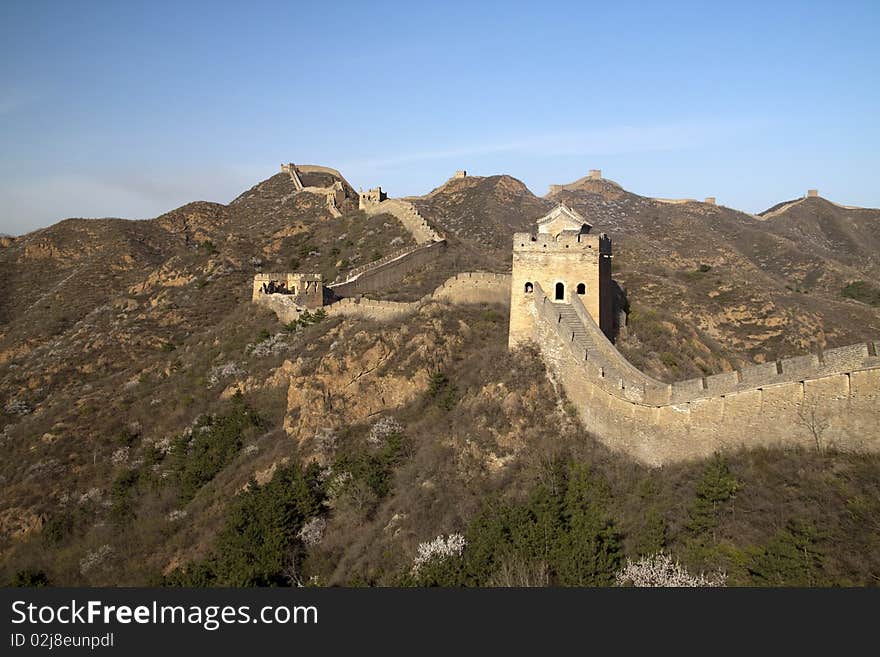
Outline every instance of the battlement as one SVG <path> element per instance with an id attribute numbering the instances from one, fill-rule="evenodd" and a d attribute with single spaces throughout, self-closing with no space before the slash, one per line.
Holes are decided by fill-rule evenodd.
<path id="1" fill-rule="evenodd" d="M 359 209 L 363 210 L 368 206 L 379 204 L 387 199 L 387 194 L 382 190 L 381 185 L 366 191 L 361 190 L 359 193 Z"/>
<path id="2" fill-rule="evenodd" d="M 652 465 L 708 456 L 716 450 L 747 445 L 798 444 L 814 447 L 817 439 L 809 426 L 812 418 L 820 418 L 823 444 L 843 449 L 880 450 L 880 436 L 876 432 L 880 383 L 880 342 L 874 341 L 761 364 L 734 371 L 668 384 L 652 379 L 630 364 L 603 335 L 576 295 L 570 295 L 568 305 L 555 302 L 535 283 L 531 299 L 535 320 L 533 338 L 537 341 L 548 364 L 579 413 L 586 429 L 611 447 Z"/>
<path id="3" fill-rule="evenodd" d="M 323 280 L 321 274 L 313 273 L 295 273 L 291 272 L 275 273 L 262 272 L 254 275 L 252 290 L 252 302 L 261 303 L 273 297 L 285 297 L 289 303 L 299 306 L 310 308 L 314 308 L 322 306 L 324 302 L 324 293 Z"/>
<path id="4" fill-rule="evenodd" d="M 819 190 L 817 189 L 808 189 L 805 198 L 815 198 L 819 197 Z"/>
<path id="5" fill-rule="evenodd" d="M 340 299 L 325 308 L 329 315 L 354 316 L 382 321 L 394 319 L 417 311 L 426 304 L 433 302 L 456 304 L 481 304 L 485 303 L 504 304 L 509 303 L 510 275 L 485 272 L 467 272 L 457 274 L 447 280 L 432 292 L 413 302 L 404 302 L 369 299 L 361 296 Z"/>
<path id="6" fill-rule="evenodd" d="M 610 257 L 612 250 L 612 240 L 605 233 L 595 234 L 583 233 L 572 231 L 564 231 L 555 236 L 549 234 L 515 233 L 513 237 L 513 252 L 537 252 L 546 253 L 571 251 L 573 249 L 600 254 L 606 254 Z"/>
<path id="7" fill-rule="evenodd" d="M 280 273 L 266 272 L 254 273 L 254 281 L 267 282 L 271 280 L 298 281 L 313 281 L 322 282 L 322 275 L 318 273 L 296 273 L 286 272 Z"/>
<path id="8" fill-rule="evenodd" d="M 826 351 L 772 361 L 729 372 L 674 383 L 669 386 L 666 402 L 676 403 L 789 383 L 796 383 L 838 374 L 880 367 L 880 360 L 877 356 L 877 343 L 871 342 L 830 349 Z"/>
<path id="9" fill-rule="evenodd" d="M 562 184 L 549 184 L 549 193 L 550 195 L 569 189 L 577 189 L 588 182 L 603 181 L 616 187 L 618 185 L 612 181 L 603 178 L 602 171 L 601 169 L 590 169 L 587 175 L 580 178 L 570 183 Z"/>
<path id="10" fill-rule="evenodd" d="M 464 170 L 456 170 L 453 176 L 453 179 L 457 179 L 464 178 L 467 176 L 467 172 Z"/>
<path id="11" fill-rule="evenodd" d="M 328 174 L 341 180 L 345 180 L 340 171 L 330 167 L 315 165 L 296 165 L 296 168 L 299 173 L 319 173 Z"/>
<path id="12" fill-rule="evenodd" d="M 362 274 L 398 259 L 412 252 L 416 247 L 405 247 L 387 254 L 379 259 L 351 269 L 339 275 L 336 281 L 330 284 L 332 286 L 343 283 L 352 281 Z"/>
<path id="13" fill-rule="evenodd" d="M 563 338 L 577 358 L 594 365 L 591 371 L 600 379 L 599 384 L 616 394 L 620 391 L 629 390 L 625 398 L 654 406 L 686 403 L 774 386 L 807 381 L 835 375 L 880 368 L 880 342 L 875 341 L 831 349 L 816 353 L 782 359 L 704 377 L 667 384 L 650 377 L 628 362 L 605 337 L 576 294 L 570 294 L 567 300 L 585 334 L 572 329 L 571 323 L 564 322 L 564 311 L 547 296 L 539 284 L 534 283 L 533 301 L 538 312 Z"/>

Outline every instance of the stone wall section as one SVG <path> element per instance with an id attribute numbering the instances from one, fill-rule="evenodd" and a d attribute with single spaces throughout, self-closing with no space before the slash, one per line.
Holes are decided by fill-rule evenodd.
<path id="1" fill-rule="evenodd" d="M 296 165 L 292 163 L 281 164 L 281 173 L 288 173 L 294 185 L 296 192 L 313 193 L 324 197 L 328 212 L 334 217 L 341 216 L 340 206 L 347 196 L 345 187 L 348 183 L 339 171 L 332 168 L 314 165 Z M 334 184 L 326 187 L 303 186 L 299 173 L 323 173 L 331 175 L 339 179 Z"/>
<path id="2" fill-rule="evenodd" d="M 821 447 L 860 451 L 880 449 L 880 361 L 877 342 L 832 349 L 819 354 L 781 360 L 718 375 L 668 385 L 652 379 L 628 363 L 598 329 L 588 312 L 576 309 L 577 298 L 570 304 L 554 303 L 537 287 L 533 296 L 534 336 L 555 379 L 562 385 L 588 431 L 610 447 L 653 466 L 706 457 L 716 451 L 744 447 L 792 445 L 814 448 L 818 432 Z"/>
<path id="3" fill-rule="evenodd" d="M 432 292 L 413 302 L 382 301 L 361 297 L 344 298 L 322 308 L 330 316 L 343 316 L 364 318 L 385 321 L 398 318 L 417 311 L 425 304 L 435 302 L 454 304 L 509 304 L 510 275 L 481 272 L 467 272 L 458 274 L 448 279 Z M 287 323 L 297 318 L 303 310 L 290 295 L 255 295 L 254 301 L 275 312 L 280 322 Z"/>
<path id="4" fill-rule="evenodd" d="M 335 296 L 342 298 L 349 297 L 394 286 L 408 273 L 429 264 L 442 254 L 446 246 L 446 241 L 438 241 L 425 244 L 393 253 L 373 263 L 349 272 L 345 280 L 328 286 Z"/>

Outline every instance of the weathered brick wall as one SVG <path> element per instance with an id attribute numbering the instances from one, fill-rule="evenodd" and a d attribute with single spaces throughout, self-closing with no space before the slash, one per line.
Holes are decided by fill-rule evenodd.
<path id="1" fill-rule="evenodd" d="M 594 322 L 587 325 L 589 336 L 586 348 L 560 319 L 558 306 L 536 290 L 531 310 L 535 319 L 533 338 L 538 344 L 553 375 L 562 385 L 586 427 L 600 441 L 643 462 L 657 466 L 673 462 L 706 457 L 719 450 L 776 445 L 799 445 L 814 449 L 816 428 L 823 448 L 831 446 L 845 450 L 880 450 L 880 364 L 876 342 L 829 350 L 824 353 L 763 364 L 741 370 L 669 385 L 651 380 L 628 363 L 604 337 Z"/>
<path id="2" fill-rule="evenodd" d="M 383 259 L 359 272 L 347 281 L 329 286 L 335 295 L 339 297 L 349 297 L 394 286 L 408 273 L 434 261 L 442 253 L 446 246 L 445 240 L 426 244 L 394 255 L 388 259 Z"/>
<path id="3" fill-rule="evenodd" d="M 323 291 L 322 276 L 318 274 L 309 274 L 285 272 L 286 273 L 259 273 L 254 275 L 252 293 L 252 301 L 262 303 L 267 299 L 275 297 L 287 297 L 287 303 L 309 308 L 316 308 L 323 305 Z M 291 293 L 283 295 L 279 294 L 267 294 L 262 291 L 263 284 L 267 284 L 271 281 L 284 282 Z"/>

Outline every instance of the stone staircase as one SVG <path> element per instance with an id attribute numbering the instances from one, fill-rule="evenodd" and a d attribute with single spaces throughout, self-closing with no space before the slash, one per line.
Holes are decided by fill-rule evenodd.
<path id="1" fill-rule="evenodd" d="M 294 167 L 292 166 L 287 169 L 287 171 L 294 185 L 296 191 L 303 191 L 304 188 L 300 179 Z"/>
<path id="2" fill-rule="evenodd" d="M 379 203 L 369 205 L 363 210 L 369 215 L 388 213 L 396 217 L 420 245 L 445 239 L 435 231 L 418 211 L 412 203 L 401 199 L 387 199 Z"/>
<path id="3" fill-rule="evenodd" d="M 595 351 L 596 347 L 595 343 L 575 311 L 569 303 L 555 303 L 554 307 L 561 317 L 561 322 L 573 336 L 573 341 L 577 343 L 585 350 Z"/>

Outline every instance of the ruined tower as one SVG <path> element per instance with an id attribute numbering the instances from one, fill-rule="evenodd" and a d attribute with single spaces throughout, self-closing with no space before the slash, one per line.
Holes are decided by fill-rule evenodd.
<path id="1" fill-rule="evenodd" d="M 380 185 L 378 187 L 369 189 L 367 192 L 360 190 L 359 195 L 359 209 L 363 210 L 369 206 L 376 205 L 387 199 L 387 194 L 382 189 Z"/>
<path id="2" fill-rule="evenodd" d="M 575 295 L 602 331 L 610 337 L 613 330 L 613 296 L 611 278 L 611 264 L 612 248 L 611 239 L 604 234 L 591 234 L 592 227 L 580 214 L 561 204 L 537 221 L 537 233 L 518 233 L 514 234 L 513 251 L 509 345 L 513 346 L 522 340 L 532 338 L 534 325 L 533 302 L 535 291 L 539 289 L 556 303 L 568 304 Z"/>

